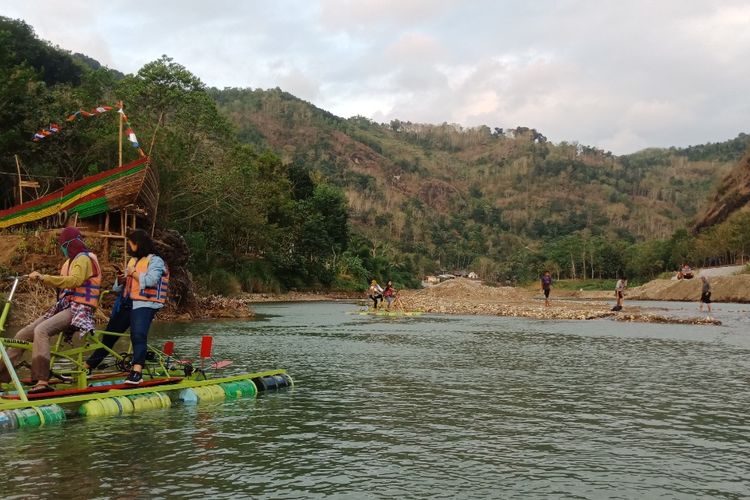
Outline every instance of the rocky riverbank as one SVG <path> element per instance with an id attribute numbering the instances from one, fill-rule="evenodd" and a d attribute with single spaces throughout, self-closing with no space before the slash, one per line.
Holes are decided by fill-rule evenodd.
<path id="1" fill-rule="evenodd" d="M 721 324 L 718 320 L 706 317 L 682 318 L 672 317 L 628 305 L 620 312 L 610 311 L 614 301 L 575 299 L 571 298 L 561 299 L 553 296 L 550 307 L 545 307 L 541 294 L 515 287 L 489 287 L 475 281 L 459 278 L 444 282 L 436 286 L 418 291 L 403 291 L 400 295 L 401 306 L 407 310 L 449 314 L 473 314 L 521 317 L 541 319 L 559 319 L 582 320 L 609 318 L 621 321 L 629 321 L 654 323 L 697 324 Z"/>

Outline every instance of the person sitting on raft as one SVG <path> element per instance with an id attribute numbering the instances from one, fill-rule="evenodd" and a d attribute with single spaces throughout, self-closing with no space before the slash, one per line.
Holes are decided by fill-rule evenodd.
<path id="1" fill-rule="evenodd" d="M 368 290 L 368 297 L 372 300 L 374 304 L 373 308 L 376 309 L 378 308 L 378 299 L 382 304 L 383 298 L 383 288 L 379 285 L 378 285 L 377 281 L 373 279 L 370 286 Z"/>
<path id="2" fill-rule="evenodd" d="M 142 383 L 142 373 L 147 351 L 147 338 L 150 326 L 157 312 L 165 305 L 168 296 L 169 280 L 169 271 L 163 259 L 158 255 L 153 241 L 146 231 L 137 228 L 127 235 L 128 253 L 131 257 L 123 274 L 118 275 L 113 288 L 119 294 L 105 331 L 123 333 L 129 328 L 133 350 L 132 367 L 125 384 L 136 385 Z M 99 347 L 86 361 L 86 365 L 90 370 L 96 368 L 108 353 L 106 349 Z M 120 337 L 106 334 L 101 341 L 111 349 Z"/>
<path id="3" fill-rule="evenodd" d="M 40 317 L 19 331 L 13 338 L 28 341 L 33 341 L 31 367 L 31 375 L 36 384 L 26 393 L 33 394 L 54 391 L 49 385 L 50 373 L 50 337 L 57 334 L 71 326 L 82 332 L 94 331 L 94 312 L 99 300 L 101 283 L 101 271 L 96 255 L 87 248 L 79 230 L 74 227 L 67 227 L 60 233 L 58 240 L 61 250 L 66 259 L 58 276 L 40 274 L 37 270 L 29 274 L 29 279 L 40 281 L 45 285 L 58 289 L 58 301 Z M 9 348 L 8 353 L 14 367 L 23 355 L 23 349 Z M 0 369 L 0 381 L 7 382 L 11 379 L 7 369 L 3 365 Z"/>
<path id="4" fill-rule="evenodd" d="M 396 292 L 392 285 L 392 281 L 389 279 L 383 292 L 383 296 L 387 303 L 387 309 L 389 310 L 391 305 L 396 297 Z"/>

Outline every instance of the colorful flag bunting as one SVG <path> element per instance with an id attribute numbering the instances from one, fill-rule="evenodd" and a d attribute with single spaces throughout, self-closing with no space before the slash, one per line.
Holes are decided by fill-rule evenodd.
<path id="1" fill-rule="evenodd" d="M 71 122 L 76 120 L 79 116 L 88 117 L 96 116 L 100 114 L 114 109 L 112 106 L 100 105 L 93 109 L 89 112 L 81 109 L 67 116 L 66 121 Z M 118 111 L 126 125 L 125 135 L 132 145 L 140 151 L 141 155 L 143 155 L 136 136 L 128 121 L 128 119 L 121 107 Z M 52 134 L 59 132 L 63 128 L 60 124 L 52 122 L 48 128 L 41 129 L 32 136 L 32 140 L 36 142 Z"/>

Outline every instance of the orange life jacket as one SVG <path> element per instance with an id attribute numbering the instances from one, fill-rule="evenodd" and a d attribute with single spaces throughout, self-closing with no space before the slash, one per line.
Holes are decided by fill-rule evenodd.
<path id="1" fill-rule="evenodd" d="M 167 301 L 169 288 L 169 271 L 165 262 L 165 270 L 158 282 L 155 286 L 147 287 L 141 292 L 140 284 L 139 280 L 129 276 L 126 281 L 123 291 L 123 296 L 129 297 L 133 300 L 157 302 L 163 304 Z M 142 274 L 147 272 L 151 255 L 140 259 L 131 258 L 128 263 L 128 267 L 134 267 L 140 277 Z"/>
<path id="2" fill-rule="evenodd" d="M 67 295 L 72 302 L 88 305 L 94 308 L 98 306 L 101 288 L 101 283 L 102 279 L 100 267 L 96 255 L 90 252 L 82 252 L 78 255 L 84 255 L 91 260 L 92 270 L 93 274 L 78 287 L 71 289 L 63 289 L 58 292 L 58 299 Z M 71 260 L 67 259 L 63 264 L 61 270 L 61 276 L 69 276 L 71 264 Z"/>

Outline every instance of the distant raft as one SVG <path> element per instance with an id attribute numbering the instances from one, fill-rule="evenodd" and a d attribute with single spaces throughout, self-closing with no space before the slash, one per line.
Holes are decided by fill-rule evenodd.
<path id="1" fill-rule="evenodd" d="M 400 317 L 420 316 L 423 312 L 419 311 L 383 310 L 366 310 L 364 311 L 360 311 L 356 314 L 363 316 L 379 316 Z"/>

